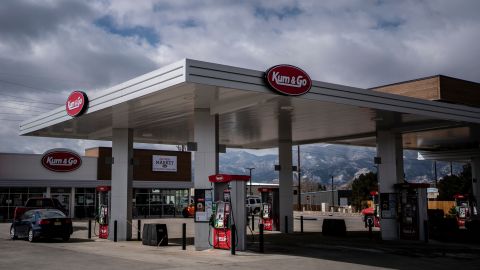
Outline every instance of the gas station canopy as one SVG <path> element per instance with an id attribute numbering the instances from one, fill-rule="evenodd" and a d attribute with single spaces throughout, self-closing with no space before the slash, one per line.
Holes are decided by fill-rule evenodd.
<path id="1" fill-rule="evenodd" d="M 255 149 L 276 147 L 278 142 L 278 124 L 281 111 L 289 112 L 292 120 L 293 144 L 303 144 L 323 142 L 370 146 L 376 146 L 375 134 L 378 127 L 402 133 L 404 149 L 441 150 L 468 148 L 478 148 L 479 140 L 480 109 L 472 107 L 419 99 L 317 81 L 313 81 L 311 91 L 301 96 L 280 95 L 269 88 L 264 81 L 265 72 L 185 59 L 89 96 L 88 110 L 80 117 L 68 116 L 64 106 L 20 123 L 20 135 L 98 140 L 111 140 L 113 128 L 133 128 L 135 142 L 166 144 L 185 144 L 194 140 L 194 110 L 209 110 L 210 114 L 219 116 L 219 143 L 232 148 L 246 148 Z"/>

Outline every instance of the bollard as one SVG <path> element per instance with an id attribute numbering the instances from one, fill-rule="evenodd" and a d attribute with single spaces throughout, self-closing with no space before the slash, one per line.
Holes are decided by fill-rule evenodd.
<path id="1" fill-rule="evenodd" d="M 373 228 L 372 224 L 369 224 L 368 226 L 369 232 L 368 236 L 369 234 L 369 239 L 372 239 L 373 237 L 372 230 L 372 226 Z"/>
<path id="2" fill-rule="evenodd" d="M 259 224 L 259 251 L 260 253 L 264 253 L 264 224 Z"/>
<path id="3" fill-rule="evenodd" d="M 429 241 L 429 229 L 428 220 L 424 220 L 424 239 L 425 243 L 428 243 Z"/>
<path id="4" fill-rule="evenodd" d="M 288 234 L 288 216 L 285 216 L 285 233 Z"/>
<path id="5" fill-rule="evenodd" d="M 230 238 L 231 245 L 230 243 L 231 251 L 231 255 L 235 255 L 236 241 L 235 242 L 236 238 L 236 227 L 234 223 L 231 227 L 231 240 Z"/>
<path id="6" fill-rule="evenodd" d="M 252 231 L 254 231 L 255 217 L 256 216 L 252 215 L 252 226 L 251 224 Z"/>
<path id="7" fill-rule="evenodd" d="M 182 250 L 186 250 L 186 223 L 183 223 L 182 226 Z"/>
<path id="8" fill-rule="evenodd" d="M 115 220 L 114 223 L 114 242 L 117 242 L 117 220 Z"/>
<path id="9" fill-rule="evenodd" d="M 137 221 L 137 240 L 141 241 L 142 240 L 141 237 L 141 221 L 139 218 Z"/>
<path id="10" fill-rule="evenodd" d="M 300 225 L 301 233 L 305 232 L 304 231 L 304 220 L 303 216 L 304 215 L 300 216 Z"/>
<path id="11" fill-rule="evenodd" d="M 91 235 L 92 223 L 91 219 L 89 219 L 88 224 L 88 239 L 91 239 Z"/>

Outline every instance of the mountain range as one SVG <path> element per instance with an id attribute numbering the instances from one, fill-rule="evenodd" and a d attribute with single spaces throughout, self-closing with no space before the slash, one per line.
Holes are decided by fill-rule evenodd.
<path id="1" fill-rule="evenodd" d="M 316 144 L 310 145 L 300 146 L 300 165 L 302 177 L 329 186 L 331 182 L 331 177 L 334 176 L 334 185 L 340 188 L 347 188 L 356 176 L 371 171 L 376 173 L 376 168 L 373 161 L 376 154 L 376 148 L 350 146 L 327 144 Z M 274 154 L 261 155 L 257 154 L 253 151 L 233 150 L 229 150 L 220 156 L 220 172 L 232 174 L 247 174 L 250 172 L 245 168 L 254 168 L 252 171 L 252 182 L 267 183 L 272 183 L 278 181 L 278 172 L 274 170 L 274 166 L 278 163 L 278 155 Z M 404 150 L 404 170 L 406 180 L 410 182 L 434 182 L 434 162 L 429 160 L 417 160 L 417 151 Z M 450 163 L 446 162 L 436 162 L 438 179 L 450 173 Z M 462 164 L 458 163 L 453 163 L 452 168 L 455 175 L 462 171 Z M 296 146 L 293 150 L 293 165 L 297 165 L 297 150 Z"/>

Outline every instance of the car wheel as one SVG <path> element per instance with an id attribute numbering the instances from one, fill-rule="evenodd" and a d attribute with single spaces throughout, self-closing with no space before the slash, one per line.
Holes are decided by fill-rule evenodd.
<path id="1" fill-rule="evenodd" d="M 66 234 L 68 235 L 64 235 L 62 238 L 63 241 L 66 242 L 70 240 L 70 234 Z"/>
<path id="2" fill-rule="evenodd" d="M 32 229 L 29 229 L 28 234 L 28 241 L 31 242 L 35 242 L 36 240 L 36 238 Z"/>
<path id="3" fill-rule="evenodd" d="M 18 238 L 16 234 L 15 227 L 13 226 L 11 226 L 10 231 L 10 239 L 15 240 Z"/>

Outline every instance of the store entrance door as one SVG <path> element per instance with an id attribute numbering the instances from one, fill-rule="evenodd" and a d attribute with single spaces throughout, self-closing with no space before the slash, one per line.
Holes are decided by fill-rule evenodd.
<path id="1" fill-rule="evenodd" d="M 70 188 L 51 188 L 51 197 L 57 199 L 62 205 L 66 211 L 67 216 L 70 216 L 71 210 L 70 208 L 71 190 Z"/>

